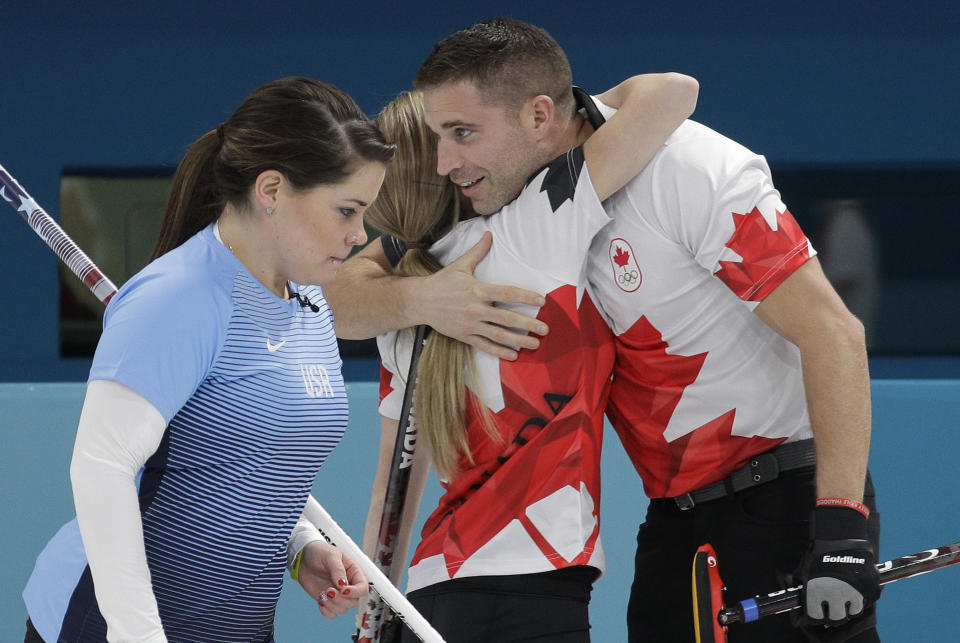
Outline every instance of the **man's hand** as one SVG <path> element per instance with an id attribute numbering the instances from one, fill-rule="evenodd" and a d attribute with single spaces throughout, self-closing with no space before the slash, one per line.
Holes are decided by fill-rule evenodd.
<path id="1" fill-rule="evenodd" d="M 526 333 L 547 334 L 547 325 L 534 318 L 495 306 L 495 302 L 541 307 L 546 301 L 537 293 L 516 287 L 488 284 L 474 279 L 473 272 L 477 264 L 488 253 L 492 243 L 492 235 L 488 231 L 477 244 L 455 262 L 428 276 L 398 276 L 394 274 L 380 239 L 374 241 L 344 263 L 334 281 L 324 287 L 324 294 L 334 313 L 337 336 L 343 339 L 366 339 L 394 330 L 425 324 L 439 332 L 503 359 L 517 359 L 516 347 L 534 349 L 539 346 L 539 339 Z"/>
<path id="2" fill-rule="evenodd" d="M 306 545 L 303 550 L 298 580 L 308 594 L 317 601 L 322 615 L 328 618 L 333 618 L 346 612 L 357 605 L 369 591 L 367 580 L 358 565 L 339 549 L 320 539 Z"/>
<path id="3" fill-rule="evenodd" d="M 423 320 L 437 331 L 502 359 L 514 360 L 518 357 L 514 347 L 536 349 L 539 345 L 539 339 L 526 333 L 546 334 L 549 330 L 546 324 L 537 319 L 495 306 L 493 302 L 525 304 L 538 307 L 546 303 L 542 295 L 516 287 L 484 283 L 474 278 L 473 272 L 479 262 L 488 253 L 492 243 L 492 234 L 487 232 L 477 244 L 457 260 L 425 279 L 418 294 Z"/>
<path id="4" fill-rule="evenodd" d="M 880 589 L 875 554 L 867 533 L 867 518 L 857 510 L 841 506 L 817 506 L 814 511 L 814 537 L 801 569 L 800 579 L 803 583 L 802 598 L 805 618 L 800 622 L 805 625 L 823 625 L 838 626 L 859 615 L 880 597 Z"/>

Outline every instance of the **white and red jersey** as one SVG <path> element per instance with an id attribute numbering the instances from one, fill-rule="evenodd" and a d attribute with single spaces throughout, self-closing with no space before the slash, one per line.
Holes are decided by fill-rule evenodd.
<path id="1" fill-rule="evenodd" d="M 594 240 L 588 258 L 589 287 L 616 336 L 617 358 L 608 415 L 651 497 L 668 497 L 683 494 L 725 477 L 753 456 L 780 443 L 812 437 L 802 377 L 799 350 L 767 326 L 752 310 L 795 270 L 816 253 L 775 190 L 765 159 L 699 123 L 687 121 L 674 133 L 642 173 L 604 203 L 613 220 Z"/>
<path id="2" fill-rule="evenodd" d="M 461 457 L 459 474 L 442 483 L 445 493 L 426 523 L 409 572 L 408 591 L 457 577 L 535 573 L 576 565 L 591 565 L 603 571 L 604 561 L 599 539 L 600 461 L 603 410 L 607 402 L 615 353 L 611 332 L 585 290 L 585 258 L 591 239 L 609 221 L 589 178 L 579 147 L 541 169 L 515 201 L 496 214 L 463 221 L 430 249 L 442 263 L 450 263 L 478 242 L 486 230 L 493 231 L 492 249 L 476 268 L 475 277 L 487 282 L 513 285 L 543 293 L 548 301 L 541 309 L 519 305 L 516 309 L 545 321 L 551 329 L 536 351 L 522 350 L 515 362 L 501 361 L 485 353 L 474 351 L 479 381 L 468 376 L 469 391 L 492 412 L 501 440 L 490 439 L 475 413 L 468 414 L 468 437 L 474 464 Z M 380 412 L 386 417 L 399 418 L 413 335 L 408 331 L 380 336 L 378 345 L 383 363 Z"/>

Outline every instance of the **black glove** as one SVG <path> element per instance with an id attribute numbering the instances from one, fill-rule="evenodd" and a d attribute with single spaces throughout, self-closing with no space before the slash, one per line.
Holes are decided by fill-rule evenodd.
<path id="1" fill-rule="evenodd" d="M 803 584 L 801 595 L 804 614 L 800 624 L 837 626 L 859 615 L 880 597 L 879 579 L 873 547 L 867 536 L 867 518 L 857 510 L 840 506 L 817 506 L 813 513 L 813 540 L 801 566 L 800 579 Z"/>

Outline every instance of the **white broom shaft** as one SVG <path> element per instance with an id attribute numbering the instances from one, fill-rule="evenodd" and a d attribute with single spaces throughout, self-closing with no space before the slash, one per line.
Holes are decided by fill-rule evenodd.
<path id="1" fill-rule="evenodd" d="M 426 643 L 444 643 L 443 639 L 430 624 L 409 602 L 405 597 L 350 538 L 315 498 L 309 496 L 304 511 L 304 516 L 322 532 L 331 543 L 343 551 L 357 563 L 367 577 L 371 586 L 404 622 L 411 631 Z"/>

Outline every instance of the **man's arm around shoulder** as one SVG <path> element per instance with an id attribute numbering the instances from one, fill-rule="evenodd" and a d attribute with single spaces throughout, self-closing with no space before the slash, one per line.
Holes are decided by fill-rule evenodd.
<path id="1" fill-rule="evenodd" d="M 548 327 L 539 320 L 495 306 L 495 302 L 522 303 L 538 307 L 544 305 L 544 298 L 537 293 L 518 288 L 484 283 L 473 278 L 474 268 L 490 249 L 492 235 L 488 232 L 474 247 L 458 259 L 434 274 L 424 277 L 395 275 L 379 238 L 344 263 L 333 282 L 324 288 L 324 294 L 334 313 L 336 334 L 343 339 L 364 339 L 390 331 L 426 323 L 439 332 L 504 359 L 517 359 L 515 347 L 536 349 L 540 340 L 526 333 L 546 334 Z"/>
<path id="2" fill-rule="evenodd" d="M 367 339 L 389 331 L 416 325 L 418 321 L 408 311 L 407 303 L 414 293 L 407 292 L 423 281 L 421 277 L 401 277 L 394 274 L 379 237 L 371 242 L 341 266 L 334 281 L 324 287 L 324 295 L 334 312 L 336 335 L 343 339 Z"/>

